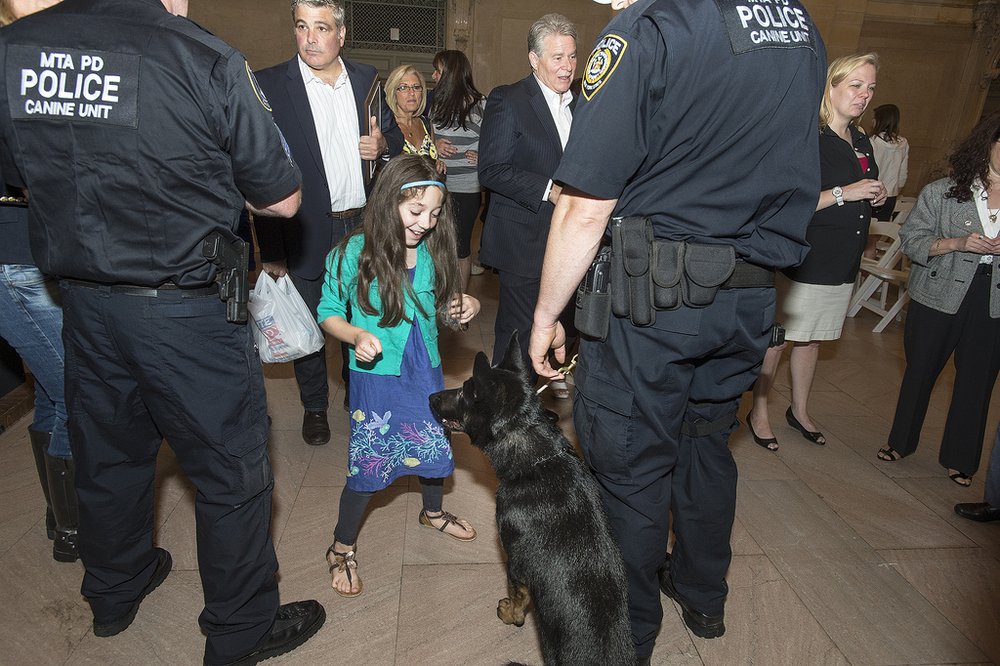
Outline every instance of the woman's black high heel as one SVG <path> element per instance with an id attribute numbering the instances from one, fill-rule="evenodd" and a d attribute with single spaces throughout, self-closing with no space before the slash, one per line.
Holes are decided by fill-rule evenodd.
<path id="1" fill-rule="evenodd" d="M 774 452 L 778 450 L 779 446 L 776 438 L 762 438 L 757 435 L 754 430 L 751 422 L 752 414 L 752 409 L 745 419 L 747 427 L 756 444 L 770 451 Z"/>
<path id="2" fill-rule="evenodd" d="M 826 441 L 825 436 L 820 431 L 811 431 L 804 427 L 795 417 L 790 406 L 785 414 L 788 425 L 800 432 L 804 438 L 818 445 L 825 445 Z"/>

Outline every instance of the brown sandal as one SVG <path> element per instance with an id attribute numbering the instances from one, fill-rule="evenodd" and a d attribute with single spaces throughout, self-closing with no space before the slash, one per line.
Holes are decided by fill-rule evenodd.
<path id="1" fill-rule="evenodd" d="M 347 579 L 353 589 L 354 575 L 351 570 L 356 572 L 357 564 L 355 557 L 355 551 L 351 550 L 345 553 L 339 552 L 334 549 L 335 545 L 331 545 L 326 554 L 326 558 L 329 565 L 329 572 L 332 576 L 335 570 L 339 573 L 346 573 Z M 356 592 L 343 593 L 334 586 L 334 591 L 339 595 L 346 598 L 352 598 L 361 594 L 363 588 L 362 581 L 358 579 L 358 588 Z M 330 557 L 332 553 L 333 557 L 332 562 Z"/>
<path id="2" fill-rule="evenodd" d="M 419 524 L 424 527 L 435 529 L 448 536 L 459 541 L 466 542 L 471 542 L 476 538 L 477 534 L 474 528 L 470 526 L 468 528 L 461 524 L 458 517 L 446 511 L 442 511 L 440 515 L 430 516 L 422 509 L 419 515 Z M 465 530 L 471 531 L 472 537 L 462 537 L 449 533 L 445 531 L 449 524 L 454 524 Z M 435 527 L 431 520 L 443 519 L 444 521 L 440 527 Z"/>

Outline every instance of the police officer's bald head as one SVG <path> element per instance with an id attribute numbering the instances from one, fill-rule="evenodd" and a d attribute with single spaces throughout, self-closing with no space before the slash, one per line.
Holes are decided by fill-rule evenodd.
<path id="1" fill-rule="evenodd" d="M 187 16 L 188 10 L 188 0 L 161 0 L 162 3 L 169 13 L 179 16 Z"/>
<path id="2" fill-rule="evenodd" d="M 619 10 L 623 9 L 633 4 L 638 0 L 593 0 L 600 4 L 610 4 L 614 10 Z"/>
<path id="3" fill-rule="evenodd" d="M 57 4 L 61 0 L 0 0 L 0 27 L 7 25 L 20 18 Z"/>

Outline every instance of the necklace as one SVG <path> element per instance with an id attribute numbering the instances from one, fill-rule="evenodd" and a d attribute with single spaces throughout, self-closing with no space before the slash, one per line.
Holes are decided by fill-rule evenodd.
<path id="1" fill-rule="evenodd" d="M 415 136 L 417 129 L 415 119 L 411 118 L 405 123 L 396 123 L 401 125 L 404 133 L 411 141 Z"/>
<path id="2" fill-rule="evenodd" d="M 997 220 L 1000 215 L 1000 208 L 994 210 L 990 208 L 988 204 L 989 192 L 987 189 L 983 189 L 980 195 L 981 199 L 986 202 L 987 208 L 987 214 L 991 224 L 996 224 Z M 992 171 L 992 166 L 990 166 L 990 170 Z"/>

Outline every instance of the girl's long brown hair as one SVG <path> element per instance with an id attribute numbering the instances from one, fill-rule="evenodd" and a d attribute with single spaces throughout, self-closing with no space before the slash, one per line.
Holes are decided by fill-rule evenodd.
<path id="1" fill-rule="evenodd" d="M 364 213 L 363 223 L 340 242 L 340 259 L 337 270 L 338 282 L 342 283 L 342 263 L 347 244 L 355 235 L 363 234 L 364 244 L 359 257 L 357 278 L 358 302 L 362 310 L 369 315 L 381 315 L 379 327 L 393 327 L 406 319 L 404 303 L 407 293 L 424 316 L 429 316 L 417 302 L 412 285 L 407 277 L 405 235 L 398 207 L 409 199 L 421 196 L 428 186 L 400 189 L 405 184 L 420 181 L 431 180 L 442 182 L 433 162 L 421 155 L 401 155 L 392 159 L 380 172 Z M 433 261 L 435 280 L 435 308 L 439 321 L 452 323 L 453 319 L 446 316 L 451 301 L 456 296 L 459 283 L 455 234 L 451 202 L 446 189 L 441 187 L 444 197 L 437 225 L 424 236 L 421 242 L 425 244 Z M 371 284 L 376 280 L 382 305 L 381 312 L 373 306 L 369 298 Z"/>

